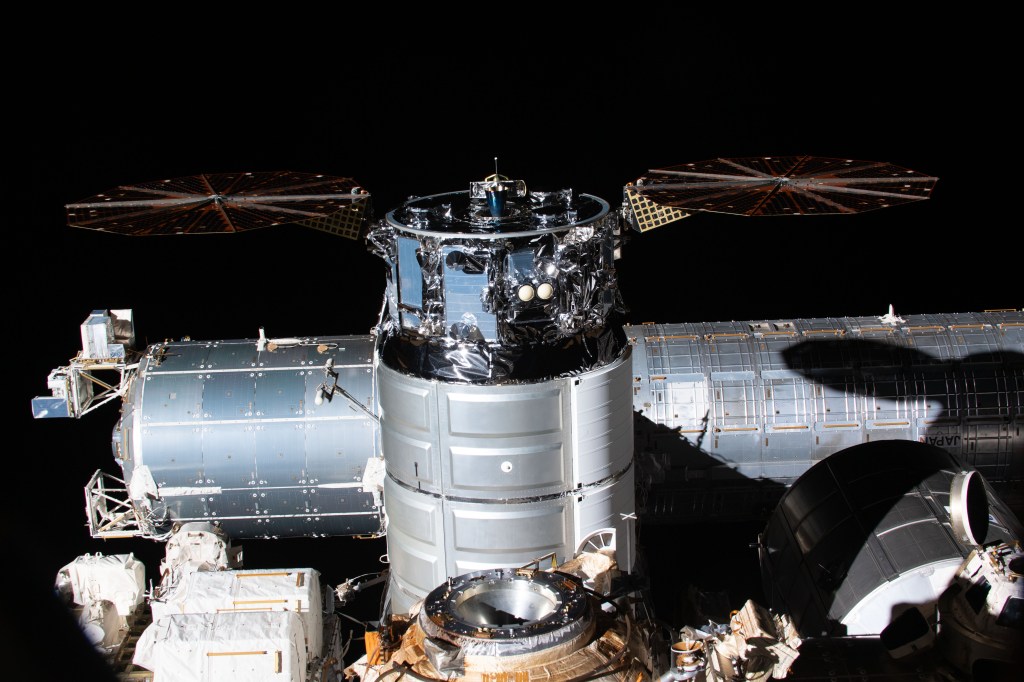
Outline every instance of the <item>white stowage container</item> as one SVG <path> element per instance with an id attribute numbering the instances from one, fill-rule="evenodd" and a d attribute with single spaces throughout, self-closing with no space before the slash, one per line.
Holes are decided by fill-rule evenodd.
<path id="1" fill-rule="evenodd" d="M 221 682 L 227 680 L 243 679 L 252 682 L 301 682 L 305 679 L 307 660 L 303 639 L 303 625 L 298 615 L 289 611 L 270 612 L 231 612 L 170 615 L 148 627 L 138 642 L 133 662 L 154 672 L 155 679 L 165 682 Z"/>
<path id="2" fill-rule="evenodd" d="M 58 572 L 57 583 L 59 588 L 62 583 L 70 586 L 73 600 L 77 604 L 83 606 L 105 600 L 113 603 L 119 616 L 128 616 L 143 602 L 145 587 L 145 567 L 133 554 L 107 555 L 98 554 L 81 556 L 65 566 Z"/>
<path id="3" fill-rule="evenodd" d="M 107 345 L 113 341 L 113 329 L 111 321 L 104 311 L 99 310 L 92 312 L 86 320 L 80 325 L 83 351 L 82 356 L 88 359 L 100 359 L 106 357 Z"/>
<path id="4" fill-rule="evenodd" d="M 319 573 L 312 569 L 292 569 L 228 571 L 198 571 L 189 575 L 164 599 L 150 601 L 155 628 L 168 616 L 192 614 L 279 612 L 284 611 L 294 613 L 300 618 L 300 640 L 313 658 L 321 654 L 323 619 Z"/>

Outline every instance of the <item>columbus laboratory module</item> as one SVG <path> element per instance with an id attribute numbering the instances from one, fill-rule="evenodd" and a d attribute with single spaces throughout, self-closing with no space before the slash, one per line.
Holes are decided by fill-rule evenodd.
<path id="1" fill-rule="evenodd" d="M 350 179 L 291 172 L 205 175 L 124 186 L 66 207 L 73 226 L 131 235 L 226 232 L 294 222 L 366 242 L 387 266 L 381 318 L 368 336 L 324 336 L 161 342 L 137 350 L 131 310 L 95 310 L 82 325 L 83 351 L 48 377 L 49 396 L 33 399 L 34 417 L 79 417 L 112 400 L 122 405 L 112 441 L 119 475 L 98 471 L 86 485 L 88 527 L 94 538 L 143 537 L 167 543 L 156 588 L 145 590 L 145 568 L 132 554 L 79 556 L 58 573 L 57 590 L 78 613 L 84 632 L 125 679 L 190 680 L 463 680 L 477 682 L 708 680 L 921 675 L 928 679 L 1017 678 L 1024 613 L 1022 531 L 1015 516 L 1024 466 L 1024 313 L 1019 311 L 840 318 L 626 325 L 614 267 L 627 237 L 701 212 L 758 215 L 855 213 L 928 198 L 936 179 L 892 164 L 810 157 L 717 159 L 656 170 L 625 186 L 621 208 L 573 190 L 537 191 L 497 173 L 460 191 L 412 199 L 373 222 L 368 194 Z M 637 545 L 637 521 L 695 524 L 766 518 L 758 543 L 766 604 L 747 601 L 717 621 L 666 624 L 655 607 Z M 387 535 L 387 570 L 328 587 L 312 568 L 242 568 L 238 539 Z M 383 592 L 380 617 L 356 632 L 337 608 L 377 584 Z"/>

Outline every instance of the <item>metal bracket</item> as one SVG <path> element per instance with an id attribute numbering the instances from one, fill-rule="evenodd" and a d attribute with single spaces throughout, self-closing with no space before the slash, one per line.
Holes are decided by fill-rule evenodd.
<path id="1" fill-rule="evenodd" d="M 325 399 L 329 402 L 333 399 L 335 393 L 339 393 L 361 410 L 378 424 L 380 418 L 359 401 L 351 394 L 338 384 L 339 373 L 334 370 L 333 358 L 329 358 L 324 367 L 325 379 L 316 390 L 315 405 L 321 405 Z"/>

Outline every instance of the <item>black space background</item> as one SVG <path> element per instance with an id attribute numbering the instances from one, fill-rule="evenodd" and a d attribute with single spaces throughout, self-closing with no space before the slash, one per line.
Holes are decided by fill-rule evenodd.
<path id="1" fill-rule="evenodd" d="M 970 45 L 949 36 L 973 33 L 954 19 L 916 7 L 901 17 L 833 5 L 703 19 L 683 7 L 631 4 L 556 10 L 543 6 L 422 6 L 412 15 L 390 3 L 371 10 L 242 5 L 228 11 L 166 6 L 163 16 L 134 16 L 124 9 L 67 17 L 15 60 L 9 74 L 9 160 L 6 282 L 8 362 L 16 367 L 8 419 L 20 437 L 6 453 L 7 518 L 3 532 L 14 552 L 30 621 L 26 631 L 50 627 L 38 605 L 58 568 L 82 552 L 135 552 L 149 561 L 150 578 L 162 553 L 154 542 L 91 541 L 84 528 L 82 487 L 96 467 L 117 472 L 108 447 L 114 405 L 77 422 L 30 420 L 29 398 L 46 392 L 45 375 L 80 348 L 78 325 L 92 308 L 134 307 L 140 341 L 253 337 L 262 324 L 270 335 L 363 334 L 373 324 L 382 296 L 383 268 L 361 245 L 302 228 L 272 228 L 246 234 L 132 239 L 66 228 L 62 205 L 125 183 L 209 172 L 283 169 L 352 176 L 373 194 L 378 217 L 408 195 L 460 190 L 490 172 L 496 154 L 503 173 L 539 189 L 569 186 L 619 203 L 622 185 L 649 169 L 720 156 L 807 154 L 888 161 L 942 178 L 931 201 L 856 216 L 774 219 L 698 216 L 630 242 L 620 263 L 620 282 L 632 321 L 668 322 L 882 314 L 891 302 L 899 313 L 968 311 L 1021 305 L 1019 219 L 1011 212 L 1012 184 L 994 182 L 998 158 L 1019 135 L 1007 89 L 985 85 L 1006 76 L 999 40 Z M 384 543 L 335 540 L 245 543 L 248 565 L 315 565 L 334 581 L 372 569 Z"/>

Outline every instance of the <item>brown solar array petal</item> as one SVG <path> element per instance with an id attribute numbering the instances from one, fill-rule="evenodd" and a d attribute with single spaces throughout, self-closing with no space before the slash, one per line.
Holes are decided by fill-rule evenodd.
<path id="1" fill-rule="evenodd" d="M 238 232 L 274 225 L 322 219 L 367 199 L 354 179 L 288 171 L 208 174 L 140 183 L 120 187 L 66 206 L 69 226 L 130 235 L 148 235 Z"/>
<path id="2" fill-rule="evenodd" d="M 632 189 L 659 205 L 693 211 L 705 211 L 743 215 L 828 214 L 861 212 L 929 198 L 937 179 L 889 163 L 805 156 L 715 159 L 652 170 L 637 180 Z"/>

